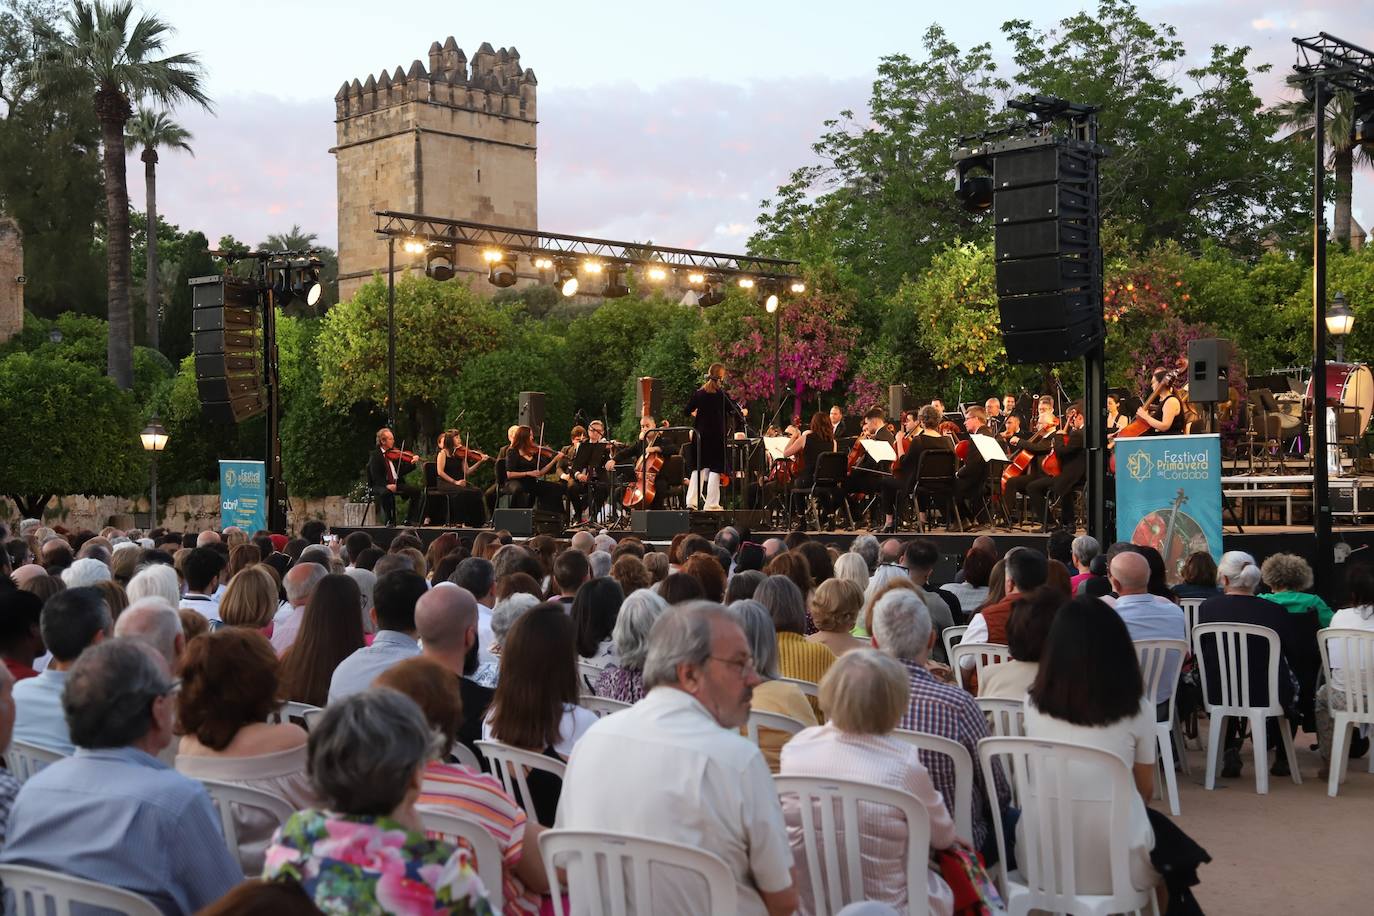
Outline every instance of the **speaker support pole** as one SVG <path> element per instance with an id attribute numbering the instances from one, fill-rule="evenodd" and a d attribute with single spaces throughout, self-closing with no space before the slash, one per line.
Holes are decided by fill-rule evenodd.
<path id="1" fill-rule="evenodd" d="M 1325 220 L 1325 144 L 1324 125 L 1325 109 L 1330 100 L 1329 89 L 1319 74 L 1313 84 L 1315 153 L 1313 188 L 1314 233 L 1313 238 L 1313 339 L 1314 345 L 1312 383 L 1313 400 L 1312 439 L 1313 470 L 1312 511 L 1314 530 L 1314 591 L 1334 600 L 1332 518 L 1328 474 L 1327 402 L 1326 327 L 1326 264 L 1327 232 Z"/>
<path id="2" fill-rule="evenodd" d="M 278 352 L 276 334 L 276 307 L 275 296 L 266 282 L 265 261 L 258 261 L 263 295 L 263 339 L 264 383 L 266 398 L 266 437 L 265 454 L 267 513 L 267 527 L 271 532 L 285 533 L 287 524 L 286 497 L 281 462 L 279 380 Z"/>
<path id="3" fill-rule="evenodd" d="M 1087 534 L 1097 539 L 1100 544 L 1107 545 L 1116 539 L 1108 528 L 1107 500 L 1109 495 L 1106 478 L 1107 464 L 1106 432 L 1107 428 L 1105 348 L 1103 342 L 1099 342 L 1083 357 L 1084 377 L 1084 397 L 1085 443 L 1088 456 L 1085 493 Z M 1110 520 L 1114 528 L 1115 512 Z"/>

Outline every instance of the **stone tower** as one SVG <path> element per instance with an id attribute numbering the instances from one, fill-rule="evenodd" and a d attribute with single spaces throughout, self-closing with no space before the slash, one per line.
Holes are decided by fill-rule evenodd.
<path id="1" fill-rule="evenodd" d="M 428 50 L 429 70 L 417 59 L 408 68 L 344 83 L 336 95 L 337 182 L 340 298 L 347 298 L 375 272 L 387 270 L 386 241 L 375 234 L 377 210 L 391 210 L 523 228 L 537 228 L 536 145 L 536 79 L 533 70 L 521 68 L 518 50 L 481 45 L 470 62 L 451 36 L 442 45 L 435 41 Z M 484 273 L 480 250 L 459 245 L 459 269 Z M 397 270 L 418 262 L 397 245 Z"/>
<path id="2" fill-rule="evenodd" d="M 0 343 L 4 343 L 22 330 L 24 313 L 24 263 L 22 233 L 16 221 L 0 214 Z"/>

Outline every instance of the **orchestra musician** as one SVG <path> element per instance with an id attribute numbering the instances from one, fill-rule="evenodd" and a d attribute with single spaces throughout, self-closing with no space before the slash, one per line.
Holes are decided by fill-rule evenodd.
<path id="1" fill-rule="evenodd" d="M 706 383 L 692 395 L 685 410 L 693 419 L 694 462 L 685 499 L 689 509 L 696 509 L 701 495 L 702 473 L 706 472 L 706 511 L 721 511 L 721 475 L 726 472 L 726 451 L 727 419 L 730 408 L 726 403 L 725 383 L 726 373 L 722 363 L 713 363 L 709 368 Z"/>
<path id="2" fill-rule="evenodd" d="M 548 447 L 540 448 L 535 442 L 530 427 L 522 425 L 517 427 L 511 446 L 507 449 L 505 459 L 506 469 L 504 491 L 509 494 L 526 496 L 540 508 L 553 513 L 561 513 L 563 489 L 558 483 L 541 479 L 557 465 L 559 454 Z"/>
<path id="3" fill-rule="evenodd" d="M 1153 384 L 1159 391 L 1153 410 L 1148 410 L 1143 406 L 1137 410 L 1136 417 L 1148 424 L 1155 435 L 1182 435 L 1186 430 L 1187 417 L 1181 399 L 1172 386 L 1172 375 L 1165 367 L 1157 367 L 1153 374 Z"/>
<path id="4" fill-rule="evenodd" d="M 1022 451 L 1027 452 L 1031 455 L 1031 462 L 1024 472 L 1005 480 L 1003 487 L 1004 502 L 1009 506 L 1017 504 L 1016 495 L 1026 493 L 1029 486 L 1044 475 L 1042 464 L 1044 457 L 1050 453 L 1052 447 L 1050 437 L 1058 426 L 1058 419 L 1054 416 L 1052 399 L 1042 398 L 1039 404 L 1040 411 L 1033 434 L 1023 439 L 1019 444 L 1018 453 Z M 1015 458 L 1015 452 L 1010 457 Z"/>
<path id="5" fill-rule="evenodd" d="M 928 451 L 952 451 L 953 447 L 948 437 L 938 431 L 942 416 L 933 405 L 927 405 L 918 411 L 904 411 L 902 433 L 898 440 L 900 456 L 899 471 L 893 477 L 882 480 L 882 501 L 886 517 L 883 534 L 896 531 L 895 517 L 897 501 L 903 493 L 910 493 L 916 484 L 921 455 Z M 924 507 L 918 507 L 919 516 L 924 524 Z"/>
<path id="6" fill-rule="evenodd" d="M 676 453 L 676 448 L 670 444 L 665 447 L 656 443 L 658 436 L 656 419 L 648 414 L 641 416 L 639 425 L 640 429 L 639 434 L 634 444 L 618 450 L 614 459 L 608 459 L 605 463 L 605 469 L 608 474 L 613 474 L 618 464 L 623 469 L 628 465 L 632 467 L 642 458 L 646 458 L 650 455 L 659 454 L 666 458 Z M 655 491 L 654 498 L 646 508 L 657 509 L 663 496 L 661 488 Z M 624 477 L 625 482 L 631 482 L 628 472 Z"/>
<path id="7" fill-rule="evenodd" d="M 1058 461 L 1059 470 L 1057 475 L 1044 474 L 1029 483 L 1026 488 L 1032 518 L 1043 519 L 1048 495 L 1059 501 L 1061 526 L 1071 530 L 1075 528 L 1074 503 L 1067 495 L 1085 481 L 1087 466 L 1087 453 L 1085 447 L 1085 419 L 1081 402 L 1074 402 L 1066 411 L 1064 429 L 1051 437 L 1053 453 Z"/>
<path id="8" fill-rule="evenodd" d="M 584 522 L 592 507 L 605 501 L 610 491 L 609 476 L 601 470 L 601 457 L 609 457 L 609 444 L 605 438 L 605 427 L 602 420 L 596 419 L 588 423 L 586 441 L 580 442 L 571 460 L 570 480 L 566 487 L 575 520 Z M 608 465 L 613 466 L 613 462 L 607 461 Z"/>
<path id="9" fill-rule="evenodd" d="M 836 451 L 837 443 L 829 417 L 818 411 L 813 414 L 808 429 L 802 430 L 793 424 L 788 426 L 787 433 L 791 438 L 783 453 L 784 459 L 791 459 L 801 454 L 802 466 L 800 472 L 792 481 L 793 491 L 808 491 L 815 483 L 815 471 L 821 454 Z M 819 509 L 828 519 L 837 505 L 832 494 L 824 494 L 820 497 L 828 501 Z M 832 416 L 839 408 L 832 408 Z"/>
<path id="10" fill-rule="evenodd" d="M 414 525 L 418 523 L 423 502 L 421 489 L 403 480 L 419 463 L 418 457 L 395 447 L 395 439 L 392 430 L 383 426 L 376 434 L 376 447 L 370 455 L 367 468 L 368 483 L 377 504 L 385 526 L 395 525 L 395 500 L 398 495 L 408 498 L 407 524 Z"/>
<path id="11" fill-rule="evenodd" d="M 465 447 L 458 429 L 450 429 L 441 434 L 436 459 L 437 487 L 444 493 L 449 510 L 447 520 L 450 525 L 460 521 L 465 525 L 480 527 L 485 523 L 482 493 L 467 480 L 469 473 L 488 460 L 488 456 L 478 453 L 475 461 L 470 460 L 475 454 Z"/>
<path id="12" fill-rule="evenodd" d="M 1108 394 L 1106 398 L 1107 410 L 1107 434 L 1112 437 L 1128 424 L 1128 420 L 1120 411 L 1120 400 L 1115 394 Z"/>
<path id="13" fill-rule="evenodd" d="M 955 493 L 961 513 L 971 526 L 974 522 L 981 508 L 978 498 L 987 486 L 988 466 L 979 449 L 971 446 L 963 463 L 956 474 Z M 986 413 L 984 407 L 973 405 L 966 409 L 964 425 L 969 435 L 986 435 Z"/>
<path id="14" fill-rule="evenodd" d="M 861 494 L 876 494 L 880 492 L 884 481 L 890 477 L 890 462 L 877 462 L 860 444 L 855 444 L 861 453 L 859 461 L 852 466 L 843 484 L 843 490 L 846 499 L 853 499 Z M 885 426 L 885 410 L 875 406 L 864 414 L 863 424 L 859 439 L 870 439 L 895 444 L 895 435 Z"/>
<path id="15" fill-rule="evenodd" d="M 519 425 L 511 425 L 507 431 L 508 444 L 500 449 L 496 455 L 494 463 L 495 471 L 495 482 L 485 490 L 484 497 L 487 509 L 488 517 L 493 513 L 499 496 L 505 483 L 506 461 L 511 446 L 519 429 Z"/>
<path id="16" fill-rule="evenodd" d="M 832 405 L 829 411 L 829 419 L 832 429 L 834 439 L 839 440 L 850 434 L 847 428 L 848 424 L 841 408 L 839 405 Z"/>
<path id="17" fill-rule="evenodd" d="M 1021 440 L 1021 421 L 1019 416 L 1013 415 L 1003 416 L 1003 430 L 995 436 L 1006 452 L 1011 453 L 1017 450 Z"/>
<path id="18" fill-rule="evenodd" d="M 1000 400 L 996 396 L 987 398 L 984 404 L 986 418 L 987 434 L 995 436 L 1000 438 L 1005 418 L 1002 413 Z"/>

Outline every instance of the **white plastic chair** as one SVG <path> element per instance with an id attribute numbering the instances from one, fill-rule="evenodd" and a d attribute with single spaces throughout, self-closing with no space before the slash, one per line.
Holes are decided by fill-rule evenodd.
<path id="1" fill-rule="evenodd" d="M 507 793 L 520 800 L 529 818 L 538 822 L 538 817 L 527 782 L 528 769 L 539 770 L 553 774 L 561 780 L 565 776 L 566 764 L 542 754 L 508 745 L 496 740 L 480 740 L 475 743 L 488 762 L 489 769 L 496 775 Z M 541 826 L 552 827 L 550 823 Z"/>
<path id="2" fill-rule="evenodd" d="M 976 701 L 987 719 L 991 735 L 999 737 L 1024 737 L 1024 701 L 1017 699 L 986 697 L 977 697 Z"/>
<path id="3" fill-rule="evenodd" d="M 323 713 L 323 708 L 297 701 L 286 701 L 279 710 L 269 716 L 269 721 L 278 722 L 301 722 L 308 731 L 312 725 Z"/>
<path id="4" fill-rule="evenodd" d="M 450 755 L 455 758 L 458 764 L 478 773 L 482 772 L 482 766 L 476 754 L 466 745 L 459 741 L 454 741 L 450 748 Z"/>
<path id="5" fill-rule="evenodd" d="M 580 683 L 583 695 L 594 695 L 594 686 L 604 670 L 604 667 L 579 659 L 578 666 Z"/>
<path id="6" fill-rule="evenodd" d="M 579 705 L 595 714 L 600 718 L 631 707 L 631 704 L 609 698 L 587 695 L 583 695 L 579 701 Z"/>
<path id="7" fill-rule="evenodd" d="M 803 680 L 785 677 L 778 677 L 778 681 L 795 685 L 809 698 L 814 700 L 818 698 L 818 684 L 810 681 Z"/>
<path id="8" fill-rule="evenodd" d="M 1021 806 L 1021 843 L 1017 845 L 1017 871 L 1006 870 L 1008 839 L 1000 818 L 993 818 L 999 853 L 998 871 L 1009 916 L 1022 916 L 1034 910 L 1090 916 L 1127 913 L 1156 913 L 1154 890 L 1135 890 L 1130 876 L 1131 796 L 1137 791 L 1124 761 L 1110 752 L 1063 742 L 1007 737 L 982 739 L 978 745 L 985 782 L 992 785 L 994 760 L 1000 759 L 1005 769 L 1012 772 Z M 1077 842 L 1107 843 L 1111 893 L 1092 894 L 1081 892 L 1075 853 Z M 1072 803 L 1086 768 L 1107 774 L 1111 789 L 1107 804 L 1091 808 L 1107 820 L 1087 838 L 1079 840 L 1075 831 L 1083 827 L 1087 808 Z"/>
<path id="9" fill-rule="evenodd" d="M 973 658 L 973 666 L 980 683 L 985 669 L 990 666 L 1011 660 L 1009 648 L 1003 644 L 979 643 L 960 643 L 952 648 L 949 655 L 950 665 L 953 670 L 958 685 L 964 689 L 965 672 L 962 667 L 962 660 L 969 657 Z"/>
<path id="10" fill-rule="evenodd" d="M 417 806 L 416 810 L 426 831 L 441 834 L 449 841 L 462 840 L 474 853 L 476 870 L 485 888 L 488 900 L 494 913 L 502 912 L 504 904 L 502 870 L 502 855 L 500 847 L 495 839 L 480 822 L 448 807 L 433 805 Z"/>
<path id="11" fill-rule="evenodd" d="M 1266 719 L 1276 716 L 1293 783 L 1302 784 L 1291 731 L 1279 699 L 1278 678 L 1281 647 L 1279 635 L 1272 629 L 1251 624 L 1231 623 L 1196 624 L 1192 633 L 1194 654 L 1198 660 L 1204 704 L 1210 718 L 1209 723 L 1205 788 L 1214 789 L 1217 758 L 1221 751 L 1223 721 L 1228 715 L 1248 719 L 1251 726 L 1257 794 L 1267 794 L 1269 770 L 1266 745 Z M 1253 705 L 1249 653 L 1261 639 L 1268 645 L 1267 684 L 1268 706 Z M 1205 641 L 1213 644 L 1215 670 L 1210 670 L 1203 648 Z M 1211 702 L 1210 681 L 1216 681 L 1221 702 L 1215 705 Z"/>
<path id="12" fill-rule="evenodd" d="M 1345 779 L 1348 762 L 1347 743 L 1350 727 L 1362 724 L 1374 724 L 1374 632 L 1357 629 L 1328 629 L 1318 631 L 1318 640 L 1329 691 L 1345 698 L 1345 710 L 1329 709 L 1333 722 L 1333 728 L 1328 795 L 1335 798 L 1340 783 Z M 1341 690 L 1337 692 L 1333 686 L 1333 662 L 1340 670 Z M 1374 753 L 1370 753 L 1369 773 L 1374 773 Z"/>
<path id="13" fill-rule="evenodd" d="M 66 757 L 62 752 L 46 747 L 12 739 L 10 747 L 6 754 L 6 765 L 10 772 L 22 783 L 46 766 Z"/>
<path id="14" fill-rule="evenodd" d="M 972 818 L 972 797 L 974 781 L 972 759 L 967 749 L 959 742 L 939 736 L 903 729 L 894 729 L 893 736 L 912 744 L 920 751 L 923 765 L 930 769 L 931 765 L 925 754 L 940 754 L 946 756 L 952 761 L 955 772 L 955 783 L 953 811 L 957 837 L 969 844 L 973 845 Z"/>
<path id="15" fill-rule="evenodd" d="M 265 790 L 212 779 L 200 779 L 218 810 L 224 839 L 229 849 L 240 861 L 241 869 L 243 864 L 240 854 L 240 843 L 233 811 L 235 805 L 263 811 L 275 819 L 279 828 L 297 810 L 293 805 L 280 797 Z"/>
<path id="16" fill-rule="evenodd" d="M 810 892 L 810 908 L 805 911 L 820 916 L 830 916 L 850 903 L 868 899 L 863 876 L 861 848 L 863 833 L 859 812 L 859 803 L 890 806 L 900 812 L 908 825 L 905 864 L 909 916 L 924 916 L 928 911 L 926 871 L 929 858 L 930 830 L 928 811 L 912 794 L 895 789 L 849 780 L 777 775 L 773 779 L 780 796 L 794 795 L 797 799 L 804 855 L 797 864 L 803 868 L 798 878 Z"/>
<path id="17" fill-rule="evenodd" d="M 125 916 L 161 916 L 161 911 L 146 898 L 134 892 L 57 872 L 29 866 L 0 864 L 0 882 L 13 902 L 13 908 L 5 911 L 27 916 L 52 913 L 56 916 L 66 916 L 92 908 L 119 913 Z"/>
<path id="18" fill-rule="evenodd" d="M 954 646 L 958 644 L 962 641 L 964 633 L 968 629 L 967 625 L 948 626 L 941 632 L 941 637 L 946 654 L 946 658 L 951 658 Z"/>
<path id="19" fill-rule="evenodd" d="M 1191 646 L 1191 632 L 1196 623 L 1198 610 L 1206 598 L 1179 598 L 1179 604 L 1184 614 L 1185 624 L 1185 639 Z"/>
<path id="20" fill-rule="evenodd" d="M 764 728 L 783 732 L 787 734 L 789 738 L 808 727 L 805 723 L 788 716 L 778 713 L 751 709 L 746 729 L 746 735 L 757 747 L 759 743 L 759 729 Z"/>
<path id="21" fill-rule="evenodd" d="M 1162 773 L 1162 786 L 1167 795 L 1171 815 L 1178 817 L 1181 813 L 1174 762 L 1172 735 L 1176 727 L 1176 714 L 1175 709 L 1177 689 L 1184 661 L 1188 653 L 1188 645 L 1184 640 L 1162 639 L 1158 640 L 1138 640 L 1134 642 L 1146 695 L 1153 701 L 1158 695 L 1162 684 L 1168 683 L 1168 707 L 1167 720 L 1155 723 L 1158 752 L 1158 765 Z M 1181 736 L 1178 747 L 1183 748 Z M 1184 760 L 1185 773 L 1189 771 Z"/>
<path id="22" fill-rule="evenodd" d="M 569 908 L 572 912 L 621 916 L 627 913 L 647 914 L 680 911 L 732 916 L 738 912 L 736 881 L 730 867 L 714 853 L 695 847 L 626 833 L 569 830 L 546 830 L 538 840 L 551 887 L 559 888 L 558 868 L 566 869 Z M 708 897 L 704 904 L 679 911 L 662 898 L 656 901 L 654 876 L 676 887 L 691 886 L 691 880 L 681 881 L 680 873 L 667 877 L 661 867 L 650 871 L 655 865 L 688 871 L 699 877 Z M 561 893 L 551 894 L 556 916 L 565 914 Z M 685 901 L 675 900 L 671 902 L 680 908 Z"/>

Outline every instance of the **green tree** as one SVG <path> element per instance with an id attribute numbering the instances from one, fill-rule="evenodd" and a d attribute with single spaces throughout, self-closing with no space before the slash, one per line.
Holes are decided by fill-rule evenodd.
<path id="1" fill-rule="evenodd" d="M 689 399 L 702 382 L 703 374 L 697 366 L 697 356 L 693 343 L 702 319 L 700 310 L 683 308 L 673 311 L 641 351 L 630 377 L 626 381 L 621 406 L 622 419 L 615 432 L 621 441 L 629 441 L 638 436 L 638 419 L 634 412 L 637 398 L 636 380 L 643 375 L 659 379 L 661 394 L 661 414 L 656 420 L 668 420 L 673 426 L 691 423 L 684 410 Z"/>
<path id="2" fill-rule="evenodd" d="M 219 271 L 214 260 L 210 255 L 206 237 L 197 230 L 187 234 L 182 244 L 171 289 L 160 342 L 162 351 L 174 365 L 179 365 L 182 359 L 192 352 L 192 316 L 193 292 L 189 282 L 192 278 L 213 275 Z"/>
<path id="3" fill-rule="evenodd" d="M 305 251 L 314 247 L 318 237 L 318 233 L 305 233 L 298 224 L 293 224 L 290 230 L 285 233 L 270 234 L 260 247 L 269 251 Z"/>
<path id="4" fill-rule="evenodd" d="M 1323 112 L 1324 142 L 1328 151 L 1328 161 L 1334 172 L 1334 241 L 1347 248 L 1351 245 L 1352 221 L 1353 176 L 1356 167 L 1374 165 L 1374 150 L 1353 144 L 1354 97 L 1349 91 L 1336 92 Z M 1314 141 L 1314 103 L 1304 98 L 1286 100 L 1275 106 L 1274 113 L 1283 126 L 1292 130 L 1285 139 L 1295 144 L 1297 154 L 1311 157 Z"/>
<path id="5" fill-rule="evenodd" d="M 605 301 L 584 317 L 572 321 L 567 328 L 567 362 L 564 368 L 564 385 L 571 386 L 575 405 L 591 416 L 601 417 L 605 412 L 608 429 L 616 428 L 622 418 L 618 413 L 624 387 L 648 341 L 680 306 L 658 295 L 642 300 L 632 295 Z"/>
<path id="6" fill-rule="evenodd" d="M 141 159 L 145 167 L 146 207 L 146 222 L 150 225 L 158 225 L 156 202 L 156 167 L 159 161 L 157 149 L 183 150 L 194 155 L 189 142 L 192 138 L 191 133 L 172 120 L 167 112 L 140 107 L 136 115 L 126 126 L 125 144 L 130 149 L 142 147 Z M 145 308 L 146 340 L 148 347 L 159 347 L 158 321 L 161 299 L 161 289 L 159 267 L 159 232 L 148 232 L 146 236 Z"/>
<path id="7" fill-rule="evenodd" d="M 44 358 L 32 353 L 14 353 L 0 360 L 0 402 L 6 405 L 6 425 L 22 433 L 26 447 L 14 450 L 0 465 L 0 492 L 8 495 L 23 516 L 39 518 L 54 494 L 109 495 L 132 495 L 143 486 L 145 461 L 138 437 L 144 422 L 131 394 L 120 389 L 96 369 L 64 359 Z"/>
<path id="8" fill-rule="evenodd" d="M 406 426 L 397 437 L 410 433 L 409 444 L 427 450 L 443 419 L 439 414 L 450 382 L 473 357 L 501 348 L 508 340 L 510 321 L 505 314 L 476 295 L 466 284 L 456 281 L 440 282 L 410 272 L 397 279 L 395 305 L 397 409 Z M 340 412 L 359 404 L 385 406 L 387 399 L 387 285 L 379 275 L 361 287 L 351 299 L 332 308 L 325 320 L 316 350 L 321 372 L 321 395 L 325 404 Z"/>
<path id="9" fill-rule="evenodd" d="M 35 76 L 67 90 L 94 90 L 94 107 L 101 129 L 106 208 L 107 303 L 110 325 L 107 359 L 109 374 L 122 389 L 133 384 L 129 209 L 125 167 L 125 126 L 132 115 L 132 100 L 148 99 L 169 107 L 180 101 L 192 101 L 209 109 L 209 100 L 201 86 L 201 68 L 195 55 L 186 53 L 161 56 L 170 27 L 160 18 L 148 13 L 131 22 L 134 12 L 131 0 L 112 2 L 74 0 L 72 9 L 63 16 L 65 31 L 54 30 L 46 23 L 36 23 L 36 30 L 50 51 L 35 69 Z"/>

